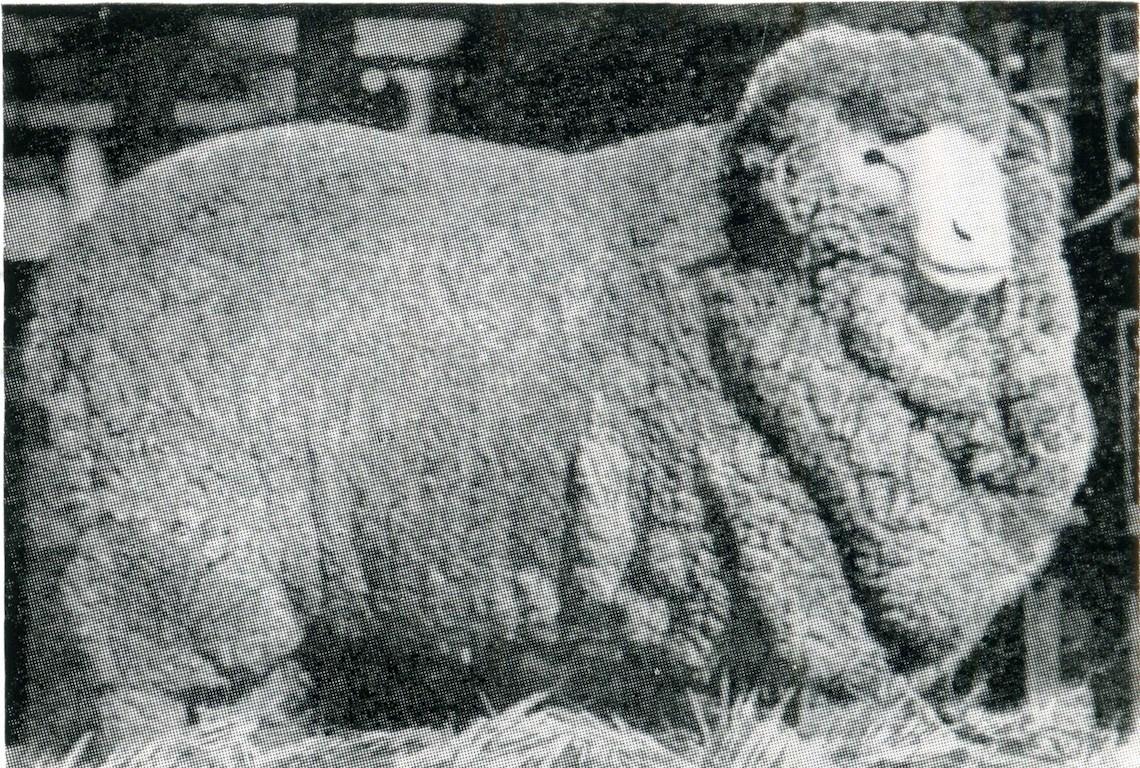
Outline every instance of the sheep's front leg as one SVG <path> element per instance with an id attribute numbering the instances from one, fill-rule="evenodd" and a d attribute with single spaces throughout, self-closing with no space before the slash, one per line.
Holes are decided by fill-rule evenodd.
<path id="1" fill-rule="evenodd" d="M 870 633 L 849 588 L 836 547 L 816 505 L 808 498 L 786 467 L 756 434 L 742 427 L 730 440 L 715 447 L 707 444 L 702 448 L 701 474 L 705 492 L 730 531 L 732 577 L 749 607 L 756 612 L 757 624 L 771 636 L 762 639 L 785 669 L 786 683 L 803 684 L 810 689 L 842 697 L 876 697 L 894 679 L 883 650 Z"/>
<path id="2" fill-rule="evenodd" d="M 572 591 L 571 602 L 578 605 L 584 622 L 604 620 L 602 613 L 620 600 L 621 588 L 636 540 L 631 487 L 630 459 L 619 433 L 607 425 L 595 424 L 581 439 L 569 473 L 573 525 L 571 531 L 569 580 Z"/>
<path id="3" fill-rule="evenodd" d="M 87 533 L 61 584 L 64 607 L 71 615 L 80 649 L 101 689 L 98 706 L 103 748 L 149 739 L 210 714 L 210 709 L 249 705 L 266 710 L 291 700 L 289 695 L 268 695 L 265 686 L 300 685 L 296 675 L 281 675 L 302 636 L 302 628 L 276 576 L 268 570 L 251 544 L 182 521 L 154 519 L 107 523 Z M 289 716 L 281 712 L 257 711 L 260 721 L 277 722 Z"/>
<path id="4" fill-rule="evenodd" d="M 699 642 L 700 630 L 688 625 L 699 620 L 692 610 L 701 601 L 689 584 L 689 575 L 698 576 L 684 551 L 686 530 L 652 524 L 646 511 L 646 445 L 639 443 L 636 404 L 647 401 L 647 379 L 640 370 L 622 359 L 607 364 L 602 385 L 593 398 L 588 425 L 580 436 L 568 474 L 568 494 L 570 513 L 562 621 L 572 644 L 585 658 L 612 669 L 615 677 L 650 672 L 655 677 L 665 674 L 671 680 L 708 678 L 708 643 Z M 670 590 L 665 579 L 655 579 L 646 572 L 654 553 L 667 570 L 681 574 L 682 587 Z M 700 526 L 699 515 L 691 527 Z"/>
<path id="5" fill-rule="evenodd" d="M 622 647 L 648 647 L 660 642 L 669 620 L 662 601 L 644 595 L 629 582 L 631 560 L 639 539 L 638 524 L 640 516 L 634 481 L 637 461 L 628 438 L 632 430 L 627 409 L 638 384 L 636 373 L 612 363 L 606 386 L 595 396 L 588 427 L 581 436 L 568 472 L 568 495 L 571 513 L 564 587 L 566 591 L 562 619 L 577 651 L 596 662 L 611 663 L 622 657 Z"/>

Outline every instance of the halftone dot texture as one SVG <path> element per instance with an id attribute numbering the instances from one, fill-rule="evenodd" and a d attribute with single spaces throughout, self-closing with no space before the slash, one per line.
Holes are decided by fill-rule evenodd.
<path id="1" fill-rule="evenodd" d="M 253 712 L 267 724 L 289 724 L 314 697 L 313 669 L 331 701 L 365 672 L 336 666 L 318 639 L 407 665 L 418 677 L 394 681 L 428 711 L 466 696 L 450 679 L 516 696 L 541 687 L 655 711 L 682 690 L 726 674 L 748 685 L 801 686 L 836 698 L 891 699 L 903 675 L 944 673 L 1044 562 L 1086 468 L 1091 437 L 1088 408 L 1072 370 L 1073 299 L 1060 253 L 1052 182 L 974 53 L 941 38 L 859 33 L 835 26 L 790 43 L 760 65 L 732 126 L 655 133 L 588 154 L 560 155 L 438 137 L 418 140 L 345 125 L 288 125 L 219 137 L 178 152 L 129 181 L 47 269 L 24 354 L 25 393 L 46 409 L 47 441 L 30 451 L 34 493 L 29 514 L 42 722 L 49 740 L 98 726 L 107 745 L 162 732 L 185 722 Z M 993 312 L 946 297 L 909 297 L 906 252 L 875 240 L 905 231 L 903 210 L 857 211 L 825 137 L 858 130 L 892 143 L 949 121 L 999 149 L 1014 236 L 1013 301 Z M 738 169 L 746 150 L 764 159 L 793 151 L 816 209 L 795 227 L 779 214 L 790 207 Z M 765 214 L 737 240 L 727 225 L 756 210 Z M 742 181 L 745 198 L 726 195 L 725 176 Z M 350 709 L 383 692 L 350 692 Z M 932 300 L 947 322 L 922 314 Z"/>

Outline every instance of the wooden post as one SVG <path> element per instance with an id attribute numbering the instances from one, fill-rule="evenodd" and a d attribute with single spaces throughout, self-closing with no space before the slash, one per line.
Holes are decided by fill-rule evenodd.
<path id="1" fill-rule="evenodd" d="M 1128 604 L 1128 612 L 1130 652 L 1131 701 L 1133 733 L 1140 733 L 1140 596 L 1140 587 L 1133 583 L 1133 592 Z M 1140 525 L 1140 507 L 1133 505 L 1131 517 L 1133 532 L 1129 538 L 1134 569 L 1140 572 L 1140 533 L 1135 532 Z"/>
<path id="2" fill-rule="evenodd" d="M 1110 193 L 1115 196 L 1135 180 L 1136 169 L 1124 158 L 1132 157 L 1136 147 L 1123 147 L 1118 144 L 1117 127 L 1126 119 L 1135 120 L 1135 101 L 1130 106 L 1122 99 L 1131 89 L 1134 94 L 1137 82 L 1136 17 L 1134 9 L 1101 15 L 1100 22 L 1101 84 L 1106 130 L 1106 146 L 1111 174 Z M 1132 216 L 1117 217 L 1113 226 L 1115 247 L 1118 252 L 1135 255 L 1140 251 L 1140 243 L 1130 228 L 1135 224 L 1135 198 L 1130 205 Z"/>
<path id="3" fill-rule="evenodd" d="M 71 223 L 83 223 L 91 220 L 112 185 L 104 154 L 92 135 L 89 131 L 81 130 L 73 134 L 62 164 L 61 181 L 63 192 L 67 205 L 67 215 Z"/>
<path id="4" fill-rule="evenodd" d="M 65 99 L 51 91 L 52 81 L 45 81 L 48 87 L 46 96 L 28 101 L 7 103 L 4 113 L 4 126 L 33 131 L 64 131 L 68 137 L 63 159 L 58 165 L 59 185 L 49 183 L 51 157 L 17 163 L 23 168 L 40 170 L 39 176 L 25 178 L 24 183 L 5 190 L 5 259 L 25 261 L 39 261 L 48 258 L 54 248 L 75 225 L 90 220 L 112 184 L 105 155 L 97 140 L 97 134 L 111 127 L 115 119 L 115 107 L 108 101 Z M 26 16 L 10 13 L 5 15 L 5 50 L 20 52 L 37 57 L 46 72 L 52 72 L 51 59 L 62 55 L 65 65 L 56 72 L 70 84 L 82 69 L 83 61 L 60 51 L 55 37 L 62 31 L 73 30 L 92 20 L 81 17 Z"/>
<path id="5" fill-rule="evenodd" d="M 1136 146 L 1126 147 L 1119 142 L 1127 140 L 1117 134 L 1117 127 L 1126 119 L 1136 120 L 1137 61 L 1135 9 L 1102 15 L 1100 19 L 1102 96 L 1105 109 L 1106 143 L 1112 175 L 1111 189 L 1115 197 L 1130 184 L 1135 192 L 1137 169 L 1124 159 L 1135 156 Z M 1140 312 L 1129 310 L 1118 315 L 1118 363 L 1121 399 L 1122 435 L 1125 448 L 1125 486 L 1127 490 L 1128 518 L 1127 540 L 1135 575 L 1140 575 L 1140 489 L 1137 482 L 1140 472 L 1138 420 L 1140 416 L 1140 388 L 1136 385 L 1140 368 Z M 1134 732 L 1140 732 L 1140 584 L 1133 583 L 1128 608 L 1132 721 Z M 1117 217 L 1114 223 L 1114 244 L 1117 251 L 1135 260 L 1140 250 L 1140 244 L 1133 229 L 1136 219 L 1136 200 L 1134 191 L 1130 201 L 1126 197 L 1126 210 L 1130 209 L 1131 216 Z M 1121 97 L 1131 89 L 1133 97 L 1132 105 L 1123 103 Z"/>
<path id="6" fill-rule="evenodd" d="M 1062 193 L 1062 216 L 1066 223 L 1071 217 L 1072 206 L 1070 196 L 1072 142 L 1068 123 L 1069 81 L 1065 60 L 1064 38 L 1058 31 L 1046 29 L 1025 30 L 1020 24 L 1000 25 L 996 35 L 998 48 L 1004 55 L 1000 74 L 1012 101 L 1037 128 L 1047 144 L 1049 168 Z M 1031 706 L 1044 707 L 1057 693 L 1061 684 L 1060 661 L 1060 639 L 1062 634 L 1061 579 L 1045 575 L 1027 592 L 1024 602 L 1025 681 L 1027 698 Z M 1028 31 L 1025 52 L 1017 50 L 1017 42 Z M 1026 87 L 1024 91 L 1018 87 L 1023 80 Z"/>
<path id="7" fill-rule="evenodd" d="M 459 20 L 431 18 L 364 17 L 354 20 L 353 56 L 368 62 L 360 78 L 360 84 L 368 93 L 377 93 L 393 83 L 404 93 L 407 111 L 402 130 L 413 133 L 428 133 L 431 128 L 436 82 L 434 63 L 455 49 L 466 30 L 466 25 Z"/>
<path id="8" fill-rule="evenodd" d="M 1138 423 L 1140 416 L 1140 388 L 1137 384 L 1137 375 L 1140 370 L 1140 311 L 1128 310 L 1119 313 L 1117 323 L 1117 348 L 1121 422 L 1121 430 L 1125 451 L 1124 484 L 1128 509 L 1128 522 L 1127 541 L 1135 574 L 1140 574 L 1140 489 L 1137 481 L 1140 476 L 1140 458 L 1136 443 L 1140 438 Z M 1134 583 L 1127 608 L 1130 665 L 1132 717 L 1135 728 L 1140 733 L 1140 584 Z"/>
<path id="9" fill-rule="evenodd" d="M 114 112 L 109 104 L 92 102 L 74 103 L 29 102 L 11 105 L 5 113 L 5 124 L 27 128 L 62 129 L 71 134 L 65 154 L 59 166 L 59 186 L 35 181 L 22 187 L 5 191 L 5 259 L 37 261 L 45 259 L 73 226 L 90 220 L 112 185 L 111 175 L 102 149 L 95 139 L 96 132 L 108 128 L 113 123 Z"/>
<path id="10" fill-rule="evenodd" d="M 1035 30 L 1030 37 L 1028 66 L 1029 72 L 1028 94 L 1032 94 L 1031 103 L 1043 134 L 1046 138 L 1049 156 L 1049 167 L 1057 183 L 1062 197 L 1063 225 L 1068 227 L 1073 221 L 1072 188 L 1072 140 L 1069 118 L 1070 88 L 1064 37 L 1060 32 L 1052 30 Z"/>

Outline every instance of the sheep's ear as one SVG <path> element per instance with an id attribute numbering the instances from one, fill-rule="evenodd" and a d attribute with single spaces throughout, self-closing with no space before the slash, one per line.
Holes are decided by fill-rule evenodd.
<path id="1" fill-rule="evenodd" d="M 995 157 L 1008 157 L 1012 159 L 1021 159 L 1047 166 L 1056 161 L 1067 162 L 1068 148 L 1063 146 L 1063 140 L 1059 143 L 1050 132 L 1051 127 L 1048 122 L 1048 117 L 1043 121 L 1036 113 L 1022 113 L 1019 109 L 1010 123 L 1009 129 L 1001 138 L 1000 142 L 995 141 Z"/>
<path id="2" fill-rule="evenodd" d="M 745 174 L 753 174 L 761 172 L 771 167 L 774 161 L 775 154 L 768 145 L 756 142 L 735 146 L 736 164 Z"/>
<path id="3" fill-rule="evenodd" d="M 758 109 L 741 112 L 737 115 L 724 139 L 724 152 L 731 160 L 731 165 L 735 167 L 748 167 L 756 162 L 749 158 L 757 158 L 766 151 L 773 139 L 773 126 L 778 117 L 767 110 Z"/>

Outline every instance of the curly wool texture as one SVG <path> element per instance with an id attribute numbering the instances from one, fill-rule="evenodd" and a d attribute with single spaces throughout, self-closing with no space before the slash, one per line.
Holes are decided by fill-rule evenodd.
<path id="1" fill-rule="evenodd" d="M 620 678 L 698 685 L 724 670 L 750 682 L 798 683 L 846 695 L 877 695 L 908 662 L 900 646 L 933 660 L 959 648 L 1040 562 L 1083 469 L 1076 424 L 1087 412 L 1071 374 L 1072 304 L 1047 205 L 1030 193 L 1017 204 L 1018 321 L 996 329 L 974 322 L 932 329 L 900 297 L 910 243 L 905 216 L 874 214 L 883 203 L 873 186 L 848 187 L 849 151 L 889 129 L 858 121 L 829 66 L 867 55 L 858 93 L 906 94 L 907 114 L 944 121 L 958 113 L 912 83 L 904 91 L 869 85 L 907 55 L 955 65 L 928 88 L 972 109 L 985 86 L 952 81 L 969 56 L 943 40 L 861 37 L 829 32 L 792 44 L 763 63 L 734 127 L 665 132 L 586 155 L 560 156 L 441 138 L 409 139 L 346 126 L 291 126 L 237 134 L 179 153 L 127 184 L 44 279 L 25 348 L 26 396 L 46 410 L 48 440 L 29 449 L 34 500 L 29 517 L 42 643 L 36 662 L 63 696 L 43 699 L 116 741 L 242 705 L 267 717 L 303 686 L 302 649 L 315 627 L 348 641 L 541 688 L 565 673 L 591 691 Z M 724 161 L 783 157 L 794 158 L 796 182 L 761 183 L 748 194 L 778 215 L 755 223 L 752 241 L 729 243 Z M 1010 151 L 1009 172 L 1036 178 L 1036 160 Z M 959 598 L 992 577 L 991 593 Z M 71 728 L 56 710 L 44 723 Z"/>
<path id="2" fill-rule="evenodd" d="M 1000 93 L 978 57 L 953 41 L 863 33 L 833 28 L 807 35 L 759 67 L 726 143 L 760 180 L 756 186 L 784 221 L 786 259 L 770 259 L 725 288 L 718 342 L 743 409 L 787 459 L 818 502 L 847 557 L 848 573 L 868 619 L 901 665 L 935 661 L 971 647 L 995 613 L 1024 589 L 1050 556 L 1059 528 L 1080 518 L 1070 504 L 1089 464 L 1093 435 L 1091 414 L 1072 364 L 1077 311 L 1061 251 L 1056 190 L 1028 134 L 1012 129 Z M 995 321 L 983 311 L 915 279 L 916 243 L 908 243 L 908 213 L 903 206 L 851 204 L 867 191 L 836 172 L 835 153 L 881 146 L 945 122 L 996 145 L 1004 178 L 1015 257 L 1007 291 L 1015 300 Z M 796 186 L 780 188 L 762 181 L 784 145 L 797 151 Z M 787 196 L 810 200 L 811 219 L 797 218 Z M 875 133 L 859 130 L 861 115 L 870 120 Z"/>
<path id="3" fill-rule="evenodd" d="M 738 417 L 724 402 L 706 347 L 703 301 L 678 268 L 724 251 L 717 133 L 688 129 L 572 158 L 437 139 L 421 142 L 354 128 L 293 126 L 223 138 L 164 161 L 124 187 L 85 240 L 51 266 L 26 345 L 27 394 L 49 413 L 49 442 L 33 450 L 31 529 L 43 585 L 41 677 L 63 676 L 51 653 L 68 636 L 85 664 L 59 686 L 80 721 L 93 710 L 77 691 L 98 697 L 100 725 L 111 742 L 170 723 L 170 699 L 203 718 L 220 702 L 265 701 L 261 683 L 284 675 L 313 625 L 389 650 L 526 677 L 528 687 L 583 666 L 601 680 L 632 668 L 686 682 L 706 681 L 721 664 L 732 598 L 726 563 L 703 494 L 697 448 L 741 431 Z M 802 567 L 804 580 L 840 614 L 850 602 L 825 533 L 775 457 L 759 442 L 743 487 L 779 521 L 787 497 L 814 539 L 794 542 L 833 567 Z M 879 673 L 878 653 L 853 610 L 850 643 L 801 623 L 778 602 L 779 572 L 743 579 L 784 627 L 776 635 L 803 670 L 818 644 L 837 647 L 827 678 L 849 679 L 851 665 Z M 47 595 L 58 581 L 58 608 Z"/>
<path id="4" fill-rule="evenodd" d="M 913 37 L 897 32 L 877 33 L 858 31 L 836 25 L 813 31 L 784 46 L 777 55 L 765 59 L 754 74 L 736 111 L 737 128 L 764 132 L 772 125 L 779 125 L 787 107 L 802 99 L 829 101 L 839 109 L 840 119 L 855 130 L 870 129 L 889 141 L 915 135 L 939 123 L 955 122 L 984 142 L 1002 139 L 1010 123 L 1010 109 L 982 58 L 954 38 L 925 34 Z"/>

